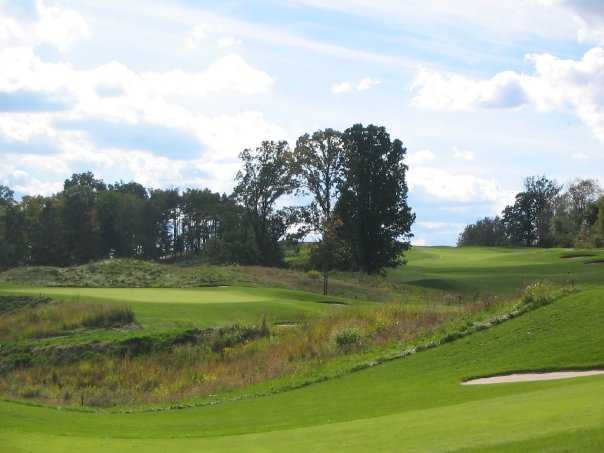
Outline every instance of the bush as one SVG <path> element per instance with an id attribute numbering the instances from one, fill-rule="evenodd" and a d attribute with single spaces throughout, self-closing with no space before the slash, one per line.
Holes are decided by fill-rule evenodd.
<path id="1" fill-rule="evenodd" d="M 362 341 L 362 332 L 357 328 L 353 327 L 349 327 L 341 330 L 336 333 L 335 338 L 336 345 L 341 349 L 351 349 L 360 346 Z"/>
<path id="2" fill-rule="evenodd" d="M 115 307 L 103 305 L 97 308 L 83 319 L 82 323 L 83 327 L 96 328 L 117 327 L 127 325 L 133 323 L 135 319 L 134 313 L 131 308 L 127 306 Z"/>
<path id="3" fill-rule="evenodd" d="M 321 274 L 319 271 L 315 270 L 310 270 L 306 273 L 307 277 L 308 277 L 313 280 L 317 280 L 321 278 Z"/>
<path id="4" fill-rule="evenodd" d="M 549 304 L 555 299 L 557 291 L 555 286 L 553 284 L 546 282 L 536 282 L 526 287 L 523 292 L 521 300 L 524 304 L 529 305 L 540 306 Z"/>

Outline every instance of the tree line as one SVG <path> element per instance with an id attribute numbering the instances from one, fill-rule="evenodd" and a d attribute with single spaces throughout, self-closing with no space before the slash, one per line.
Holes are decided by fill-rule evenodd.
<path id="1" fill-rule="evenodd" d="M 577 180 L 565 187 L 544 176 L 534 176 L 525 179 L 523 190 L 516 195 L 514 203 L 506 207 L 500 216 L 487 217 L 465 227 L 458 240 L 458 246 L 515 246 L 538 247 L 567 247 L 588 248 L 604 246 L 604 193 L 596 180 L 589 179 Z"/>
<path id="2" fill-rule="evenodd" d="M 135 182 L 107 184 L 89 172 L 75 174 L 64 182 L 63 190 L 51 196 L 31 195 L 16 201 L 13 190 L 0 185 L 0 266 L 37 265 L 74 265 L 112 257 L 119 257 L 169 260 L 195 256 L 212 263 L 231 263 L 279 266 L 284 264 L 284 244 L 295 243 L 311 233 L 320 238 L 313 247 L 312 260 L 316 268 L 327 272 L 335 267 L 373 273 L 399 263 L 410 242 L 410 230 L 415 217 L 407 203 L 405 149 L 399 139 L 392 140 L 384 127 L 356 124 L 343 132 L 327 129 L 301 136 L 293 148 L 285 141 L 266 141 L 255 149 L 246 149 L 240 155 L 242 167 L 235 177 L 235 189 L 229 195 L 196 188 L 152 189 Z M 304 201 L 303 205 L 285 206 L 286 200 Z"/>

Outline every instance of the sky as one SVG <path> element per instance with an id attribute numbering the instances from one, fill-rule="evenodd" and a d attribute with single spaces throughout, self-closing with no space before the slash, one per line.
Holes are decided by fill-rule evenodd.
<path id="1" fill-rule="evenodd" d="M 407 147 L 409 199 L 417 218 L 413 231 L 417 245 L 453 245 L 465 224 L 496 214 L 511 201 L 527 176 L 544 174 L 566 184 L 578 177 L 604 179 L 604 0 L 589 0 L 224 0 L 219 2 L 198 0 L 0 0 L 0 184 L 9 185 L 19 196 L 56 193 L 72 172 L 91 171 L 108 182 L 136 180 L 148 187 L 200 187 L 229 193 L 239 166 L 238 154 L 245 148 L 255 148 L 263 140 L 287 140 L 293 145 L 300 134 L 329 127 L 342 130 L 356 123 L 383 125 Z"/>

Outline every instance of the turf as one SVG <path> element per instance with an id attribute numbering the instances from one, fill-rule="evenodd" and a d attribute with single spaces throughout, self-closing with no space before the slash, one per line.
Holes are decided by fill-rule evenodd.
<path id="1" fill-rule="evenodd" d="M 564 249 L 489 248 L 477 247 L 454 248 L 450 247 L 414 247 L 407 255 L 408 265 L 389 270 L 387 277 L 389 281 L 404 283 L 417 286 L 454 292 L 469 293 L 513 294 L 532 282 L 545 279 L 558 282 L 570 282 L 579 285 L 599 285 L 603 283 L 604 268 L 588 263 L 604 259 L 604 251 L 574 252 Z"/>
<path id="2" fill-rule="evenodd" d="M 604 378 L 600 376 L 558 381 L 466 387 L 459 384 L 466 377 L 522 370 L 598 367 L 604 365 L 604 331 L 601 327 L 604 320 L 604 289 L 591 289 L 568 297 L 516 319 L 449 344 L 403 359 L 311 386 L 266 397 L 177 411 L 120 414 L 104 412 L 91 413 L 36 407 L 6 402 L 0 404 L 0 447 L 7 451 L 167 451 L 298 451 L 369 450 L 392 451 L 436 451 L 492 448 L 507 451 L 535 448 L 553 450 L 577 446 L 581 451 L 602 451 L 604 436 L 604 399 L 595 397 L 604 393 Z"/>

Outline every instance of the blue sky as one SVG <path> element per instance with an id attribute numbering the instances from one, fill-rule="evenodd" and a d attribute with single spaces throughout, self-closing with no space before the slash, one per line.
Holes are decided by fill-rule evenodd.
<path id="1" fill-rule="evenodd" d="M 527 175 L 546 174 L 564 184 L 577 177 L 601 178 L 604 160 L 604 2 L 597 0 L 426 0 L 418 1 L 374 0 L 149 1 L 137 0 L 0 0 L 0 183 L 9 185 L 20 194 L 52 194 L 72 172 L 89 170 L 108 181 L 134 179 L 150 187 L 204 187 L 229 192 L 239 165 L 237 155 L 243 148 L 256 146 L 262 139 L 287 139 L 292 144 L 301 133 L 327 127 L 343 129 L 357 122 L 382 124 L 408 147 L 410 201 L 418 217 L 414 230 L 417 244 L 453 244 L 464 224 L 497 212 L 509 202 Z"/>

